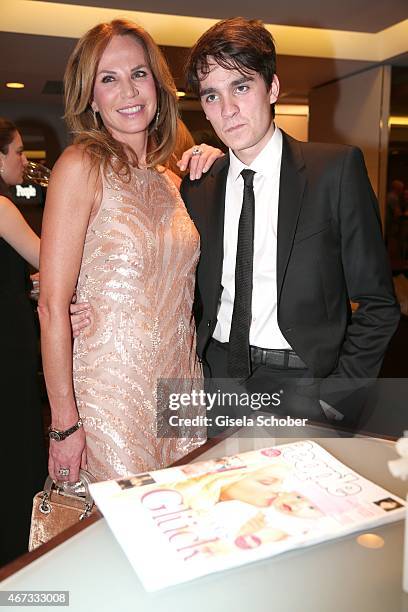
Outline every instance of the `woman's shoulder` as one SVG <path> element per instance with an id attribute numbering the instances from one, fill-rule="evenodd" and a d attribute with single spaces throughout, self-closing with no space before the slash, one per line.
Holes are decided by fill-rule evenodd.
<path id="1" fill-rule="evenodd" d="M 15 206 L 13 202 L 7 196 L 1 195 L 0 196 L 0 210 L 7 210 L 11 208 L 15 208 Z"/>
<path id="2" fill-rule="evenodd" d="M 78 188 L 83 189 L 84 185 L 90 183 L 94 184 L 97 180 L 99 175 L 99 167 L 95 165 L 85 147 L 79 144 L 74 144 L 67 147 L 58 159 L 53 168 L 51 178 L 51 182 L 62 181 Z"/>
<path id="3" fill-rule="evenodd" d="M 78 144 L 72 144 L 65 149 L 60 156 L 57 161 L 54 167 L 68 164 L 77 167 L 92 167 L 91 158 L 84 145 Z"/>
<path id="4" fill-rule="evenodd" d="M 4 195 L 0 195 L 0 237 L 5 227 L 9 226 L 10 223 L 13 223 L 17 220 L 23 219 L 22 215 L 20 211 L 10 198 Z"/>

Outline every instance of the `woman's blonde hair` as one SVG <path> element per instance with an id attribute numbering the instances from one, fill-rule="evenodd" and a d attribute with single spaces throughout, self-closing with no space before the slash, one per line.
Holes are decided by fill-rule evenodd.
<path id="1" fill-rule="evenodd" d="M 99 62 L 108 44 L 114 36 L 132 36 L 143 48 L 156 85 L 157 99 L 157 113 L 149 128 L 146 162 L 147 166 L 167 165 L 175 147 L 176 142 L 178 111 L 176 89 L 174 81 L 164 56 L 150 35 L 142 28 L 133 22 L 119 19 L 106 23 L 98 24 L 81 37 L 69 59 L 64 78 L 65 100 L 65 117 L 68 126 L 74 135 L 74 142 L 83 146 L 91 158 L 93 166 L 97 166 L 102 162 L 104 171 L 109 168 L 119 175 L 130 178 L 130 166 L 138 166 L 137 155 L 126 145 L 115 140 L 91 108 L 95 78 Z"/>
<path id="2" fill-rule="evenodd" d="M 179 118 L 178 123 L 177 136 L 174 150 L 172 155 L 169 160 L 169 169 L 178 176 L 182 178 L 187 174 L 187 171 L 180 171 L 177 165 L 177 162 L 181 157 L 184 152 L 195 145 L 195 142 L 189 130 L 183 121 Z"/>

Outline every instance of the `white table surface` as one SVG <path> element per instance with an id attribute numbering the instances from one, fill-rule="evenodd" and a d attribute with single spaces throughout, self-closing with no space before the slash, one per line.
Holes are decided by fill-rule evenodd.
<path id="1" fill-rule="evenodd" d="M 51 606 L 44 607 L 30 606 L 29 610 L 68 610 L 72 612 L 128 612 L 272 612 L 408 612 L 408 595 L 402 592 L 402 575 L 403 521 L 372 530 L 384 539 L 384 547 L 375 549 L 364 548 L 356 542 L 356 534 L 208 576 L 155 593 L 146 593 L 103 518 L 1 582 L 1 590 L 70 590 L 70 608 Z M 368 438 L 318 438 L 319 428 L 311 428 L 307 436 L 315 440 L 344 463 L 399 496 L 405 497 L 407 484 L 392 478 L 388 471 L 387 460 L 397 458 L 393 442 Z M 244 438 L 234 435 L 200 456 L 197 460 L 236 453 L 273 444 L 294 441 L 294 438 Z"/>

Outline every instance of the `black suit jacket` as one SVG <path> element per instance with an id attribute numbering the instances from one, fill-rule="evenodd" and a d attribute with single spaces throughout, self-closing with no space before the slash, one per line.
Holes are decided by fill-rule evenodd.
<path id="1" fill-rule="evenodd" d="M 355 147 L 300 142 L 283 133 L 283 143 L 278 212 L 277 269 L 278 321 L 281 332 L 315 377 L 373 378 L 378 375 L 385 349 L 398 324 L 400 311 L 395 299 L 388 260 L 382 236 L 378 205 L 370 184 L 361 151 Z M 181 191 L 186 206 L 201 236 L 201 255 L 197 271 L 196 300 L 197 311 L 198 353 L 202 357 L 215 328 L 221 288 L 225 193 L 229 162 L 227 156 L 216 162 L 208 174 L 198 181 L 183 180 Z M 358 310 L 352 315 L 349 300 L 360 303 Z"/>

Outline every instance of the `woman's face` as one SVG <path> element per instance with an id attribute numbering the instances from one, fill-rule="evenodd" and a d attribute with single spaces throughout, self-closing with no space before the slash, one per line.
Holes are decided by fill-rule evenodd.
<path id="1" fill-rule="evenodd" d="M 16 130 L 12 141 L 9 145 L 7 154 L 0 153 L 0 163 L 1 175 L 7 186 L 13 186 L 22 183 L 23 179 L 23 172 L 24 168 L 27 164 L 27 160 L 23 150 L 23 143 L 20 134 Z"/>
<path id="2" fill-rule="evenodd" d="M 296 492 L 282 492 L 273 503 L 273 507 L 287 515 L 295 516 L 301 518 L 318 518 L 322 516 L 322 514 L 319 509 L 304 496 Z"/>
<path id="3" fill-rule="evenodd" d="M 273 504 L 278 495 L 279 491 L 281 490 L 282 480 L 281 476 L 272 465 L 255 471 L 236 482 L 224 488 L 221 499 L 233 499 L 238 500 L 260 507 L 266 507 Z"/>
<path id="4" fill-rule="evenodd" d="M 115 139 L 132 147 L 138 156 L 143 156 L 146 148 L 148 127 L 155 117 L 157 106 L 157 98 L 155 81 L 142 45 L 130 35 L 114 36 L 105 50 L 98 65 L 94 86 L 92 106 L 93 110 L 100 113 L 101 118 L 105 126 Z"/>

